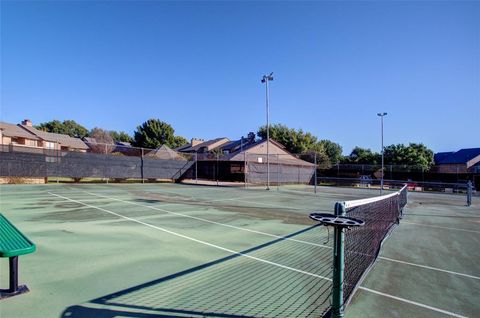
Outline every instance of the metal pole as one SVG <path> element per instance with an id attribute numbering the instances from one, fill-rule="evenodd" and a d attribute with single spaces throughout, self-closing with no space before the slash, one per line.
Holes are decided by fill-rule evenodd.
<path id="1" fill-rule="evenodd" d="M 218 176 L 219 170 L 218 164 L 219 166 L 219 156 L 217 152 L 216 157 L 216 175 L 217 187 L 219 184 L 219 180 Z"/>
<path id="2" fill-rule="evenodd" d="M 18 289 L 18 256 L 14 256 L 9 258 L 9 269 L 10 273 L 9 282 L 9 288 L 8 292 L 11 293 L 16 292 Z"/>
<path id="3" fill-rule="evenodd" d="M 108 164 L 107 151 L 107 144 L 105 144 L 105 169 L 104 173 L 105 171 L 105 176 L 106 182 L 108 185 L 107 169 Z"/>
<path id="4" fill-rule="evenodd" d="M 198 181 L 198 155 L 195 151 L 195 182 L 197 185 Z"/>
<path id="5" fill-rule="evenodd" d="M 243 154 L 244 152 L 244 186 L 246 189 L 247 185 L 247 162 L 246 153 L 244 150 Z"/>
<path id="6" fill-rule="evenodd" d="M 333 260 L 332 297 L 332 318 L 340 318 L 344 316 L 343 290 L 344 270 L 344 240 L 345 236 L 343 228 L 335 226 L 334 229 L 334 237 Z M 335 215 L 342 216 L 340 215 L 345 215 L 345 206 L 341 203 L 336 203 L 335 208 Z"/>
<path id="7" fill-rule="evenodd" d="M 472 200 L 473 190 L 473 186 L 471 181 L 468 181 L 467 186 L 467 206 L 471 206 Z"/>
<path id="8" fill-rule="evenodd" d="M 270 172 L 269 149 L 269 104 L 268 85 L 268 77 L 265 81 L 266 87 L 266 111 L 267 131 L 267 188 L 265 189 L 269 190 L 270 188 Z"/>
<path id="9" fill-rule="evenodd" d="M 385 112 L 383 113 L 377 113 L 377 116 L 381 117 L 381 166 L 381 181 L 380 194 L 384 193 L 383 192 L 384 180 L 384 131 L 383 133 L 384 129 L 383 118 L 388 114 Z"/>
<path id="10" fill-rule="evenodd" d="M 277 154 L 277 167 L 276 165 L 277 173 L 277 192 L 279 189 L 280 180 L 279 177 L 280 177 L 279 172 L 280 167 L 279 162 L 279 158 L 280 154 Z"/>
<path id="11" fill-rule="evenodd" d="M 142 183 L 146 182 L 145 181 L 144 174 L 144 148 L 141 148 L 141 173 Z"/>
<path id="12" fill-rule="evenodd" d="M 317 160 L 316 151 L 314 154 L 314 192 L 316 195 L 317 191 Z"/>
<path id="13" fill-rule="evenodd" d="M 381 152 L 382 158 L 381 157 L 382 165 L 382 170 L 381 181 L 381 185 L 380 194 L 384 193 L 383 192 L 384 180 L 384 147 L 383 130 L 383 116 L 381 116 L 381 142 L 382 154 Z"/>

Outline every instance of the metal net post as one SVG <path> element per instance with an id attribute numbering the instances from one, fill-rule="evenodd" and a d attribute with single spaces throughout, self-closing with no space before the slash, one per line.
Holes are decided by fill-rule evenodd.
<path id="1" fill-rule="evenodd" d="M 344 243 L 345 237 L 344 228 L 335 226 L 334 229 L 334 237 L 333 260 L 333 267 L 332 290 L 332 318 L 340 318 L 344 316 L 344 305 L 343 288 L 345 260 L 344 253 Z M 346 212 L 345 205 L 341 203 L 337 202 L 335 205 L 335 215 L 340 216 L 345 216 Z"/>

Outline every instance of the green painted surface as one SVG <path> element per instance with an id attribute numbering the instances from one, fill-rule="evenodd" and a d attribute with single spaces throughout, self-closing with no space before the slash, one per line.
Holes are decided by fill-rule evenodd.
<path id="1" fill-rule="evenodd" d="M 0 257 L 12 257 L 31 253 L 35 251 L 35 245 L 22 233 L 10 222 L 6 219 L 4 215 L 0 214 Z"/>
<path id="2" fill-rule="evenodd" d="M 0 186 L 0 208 L 7 218 L 38 246 L 38 252 L 21 257 L 20 282 L 29 285 L 30 293 L 0 301 L 0 317 L 187 317 L 207 315 L 242 315 L 250 317 L 316 317 L 328 304 L 321 304 L 322 295 L 330 295 L 330 282 L 316 276 L 331 275 L 332 239 L 323 227 L 309 228 L 316 223 L 309 220 L 308 214 L 313 211 L 333 212 L 334 202 L 367 197 L 378 193 L 365 189 L 342 189 L 319 187 L 317 195 L 291 191 L 269 191 L 169 184 L 81 185 L 48 184 L 35 186 L 23 185 Z M 403 221 L 384 245 L 381 256 L 479 277 L 480 211 L 479 198 L 475 196 L 472 207 L 466 207 L 464 197 L 413 193 Z M 436 317 L 449 316 L 411 303 L 415 302 L 438 309 L 473 318 L 480 310 L 477 294 L 480 289 L 480 280 L 400 263 L 379 259 L 362 286 L 402 299 L 394 299 L 359 289 L 346 311 L 346 317 Z M 8 284 L 8 263 L 0 259 L 0 289 Z M 174 235 L 159 228 L 224 248 L 224 250 Z M 234 255 L 228 251 L 244 251 L 249 257 Z M 301 269 L 315 277 L 292 271 L 291 268 Z M 288 234 L 294 240 L 275 240 Z M 284 266 L 274 266 L 259 259 Z M 52 196 L 49 192 L 65 197 Z"/>

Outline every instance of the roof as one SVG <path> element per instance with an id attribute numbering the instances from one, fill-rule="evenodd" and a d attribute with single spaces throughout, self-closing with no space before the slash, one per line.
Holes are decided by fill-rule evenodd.
<path id="1" fill-rule="evenodd" d="M 41 140 L 37 136 L 23 129 L 17 125 L 3 122 L 0 122 L 0 129 L 2 129 L 2 134 L 5 136 L 12 137 L 16 137 L 27 138 L 33 140 Z"/>
<path id="2" fill-rule="evenodd" d="M 447 156 L 442 160 L 437 164 L 455 164 L 466 163 L 471 160 L 479 156 L 480 156 L 480 148 L 469 148 L 465 149 L 462 149 Z"/>
<path id="3" fill-rule="evenodd" d="M 218 138 L 206 141 L 196 145 L 192 147 L 190 143 L 175 149 L 178 151 L 183 152 L 196 152 L 200 149 L 206 147 L 208 152 L 209 151 L 221 146 L 230 141 L 228 138 L 224 137 L 220 138 Z"/>
<path id="4" fill-rule="evenodd" d="M 132 147 L 131 143 L 130 142 L 116 141 L 115 140 L 115 144 L 119 146 L 128 147 Z"/>
<path id="5" fill-rule="evenodd" d="M 46 141 L 55 142 L 59 143 L 62 146 L 78 149 L 88 149 L 88 146 L 79 138 L 71 137 L 67 135 L 47 132 L 42 131 L 30 126 L 18 125 L 19 126 L 42 139 Z"/>
<path id="6" fill-rule="evenodd" d="M 179 154 L 174 150 L 165 145 L 163 145 L 158 148 L 150 152 L 145 156 L 150 157 L 154 157 L 160 159 L 181 160 L 187 160 Z"/>
<path id="7" fill-rule="evenodd" d="M 455 153 L 456 152 L 439 152 L 434 155 L 434 162 L 437 164 L 444 160 L 445 159 L 449 156 Z"/>
<path id="8" fill-rule="evenodd" d="M 310 166 L 314 166 L 314 164 L 304 160 L 297 158 L 288 152 L 282 144 L 270 138 L 270 143 L 283 150 L 286 153 L 279 155 L 271 153 L 270 158 L 274 158 L 275 162 L 286 165 L 295 165 Z M 245 160 L 245 154 L 247 150 L 263 143 L 267 143 L 265 139 L 249 144 L 243 147 L 243 150 L 239 149 L 223 157 L 222 160 L 235 161 L 241 161 Z M 253 155 L 259 155 L 256 157 L 262 157 L 265 163 L 266 161 L 266 153 L 260 153 L 256 154 L 254 153 L 246 153 L 250 156 L 249 162 L 252 158 L 250 157 Z"/>

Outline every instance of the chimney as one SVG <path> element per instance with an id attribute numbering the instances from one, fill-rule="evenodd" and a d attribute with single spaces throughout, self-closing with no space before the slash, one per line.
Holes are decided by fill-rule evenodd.
<path id="1" fill-rule="evenodd" d="M 22 125 L 30 127 L 34 126 L 33 125 L 30 119 L 26 119 L 22 121 Z"/>
<path id="2" fill-rule="evenodd" d="M 204 142 L 204 141 L 205 140 L 201 139 L 192 138 L 191 141 L 191 146 L 193 147 L 200 144 Z"/>

